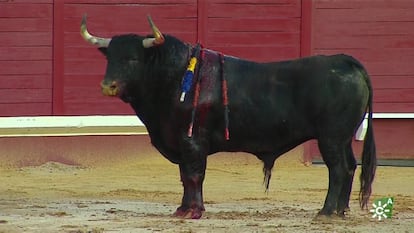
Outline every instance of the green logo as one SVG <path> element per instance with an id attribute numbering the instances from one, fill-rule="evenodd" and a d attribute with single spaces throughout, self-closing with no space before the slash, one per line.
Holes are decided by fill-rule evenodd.
<path id="1" fill-rule="evenodd" d="M 373 213 L 372 218 L 378 218 L 379 222 L 380 221 L 383 219 L 391 218 L 392 217 L 392 213 L 394 202 L 394 198 L 392 197 L 388 197 L 386 198 L 382 198 L 374 200 L 373 205 L 372 203 L 373 208 L 369 211 L 372 213 Z"/>

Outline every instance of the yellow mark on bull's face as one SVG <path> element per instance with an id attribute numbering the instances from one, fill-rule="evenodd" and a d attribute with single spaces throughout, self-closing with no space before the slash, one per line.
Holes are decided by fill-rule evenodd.
<path id="1" fill-rule="evenodd" d="M 118 96 L 119 92 L 120 92 L 120 88 L 119 87 L 115 81 L 113 81 L 110 85 L 106 84 L 103 83 L 105 82 L 101 82 L 101 90 L 103 95 L 108 96 Z"/>

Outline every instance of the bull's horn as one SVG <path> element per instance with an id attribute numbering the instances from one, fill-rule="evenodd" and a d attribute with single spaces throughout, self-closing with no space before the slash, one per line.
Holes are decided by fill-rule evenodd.
<path id="1" fill-rule="evenodd" d="M 108 47 L 109 44 L 111 40 L 111 38 L 103 38 L 94 36 L 89 33 L 87 29 L 86 22 L 87 15 L 85 14 L 84 13 L 82 20 L 80 28 L 80 33 L 83 38 L 89 43 L 98 47 Z"/>
<path id="2" fill-rule="evenodd" d="M 152 29 L 154 38 L 147 38 L 143 40 L 143 47 L 147 48 L 160 45 L 164 43 L 165 39 L 161 32 L 155 25 L 150 16 L 149 14 L 147 17 L 147 18 L 151 28 Z"/>

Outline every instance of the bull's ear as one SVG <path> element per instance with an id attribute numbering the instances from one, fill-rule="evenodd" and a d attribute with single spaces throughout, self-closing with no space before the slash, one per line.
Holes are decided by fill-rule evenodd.
<path id="1" fill-rule="evenodd" d="M 107 56 L 107 48 L 105 47 L 99 47 L 98 50 L 106 56 Z"/>

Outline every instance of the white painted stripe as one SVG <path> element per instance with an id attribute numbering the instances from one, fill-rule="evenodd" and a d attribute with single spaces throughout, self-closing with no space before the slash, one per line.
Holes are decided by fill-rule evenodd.
<path id="1" fill-rule="evenodd" d="M 3 128 L 66 128 L 99 127 L 117 127 L 140 126 L 144 126 L 142 122 L 136 116 L 132 116 L 127 116 L 47 116 L 25 117 L 0 117 L 0 129 Z"/>
<path id="2" fill-rule="evenodd" d="M 96 115 L 94 116 L 36 116 L 32 117 L 28 116 L 22 117 L 0 117 L 0 128 L 46 128 L 50 127 L 53 128 L 64 128 L 69 127 L 73 128 L 92 127 L 117 127 L 140 126 L 145 126 L 135 115 Z M 373 113 L 373 119 L 414 119 L 414 113 Z"/>
<path id="3" fill-rule="evenodd" d="M 414 119 L 414 113 L 373 113 L 373 118 L 376 119 Z M 367 119 L 367 114 L 366 117 Z"/>
<path id="4" fill-rule="evenodd" d="M 82 136 L 122 136 L 143 135 L 148 135 L 148 133 L 146 132 L 118 132 L 98 133 L 94 132 L 90 133 L 83 133 L 85 132 L 79 133 L 66 133 L 63 132 L 59 133 L 27 133 L 21 134 L 23 133 L 11 134 L 13 133 L 7 134 L 0 134 L 0 137 L 10 138 L 13 137 L 57 137 L 57 136 L 61 137 Z"/>

